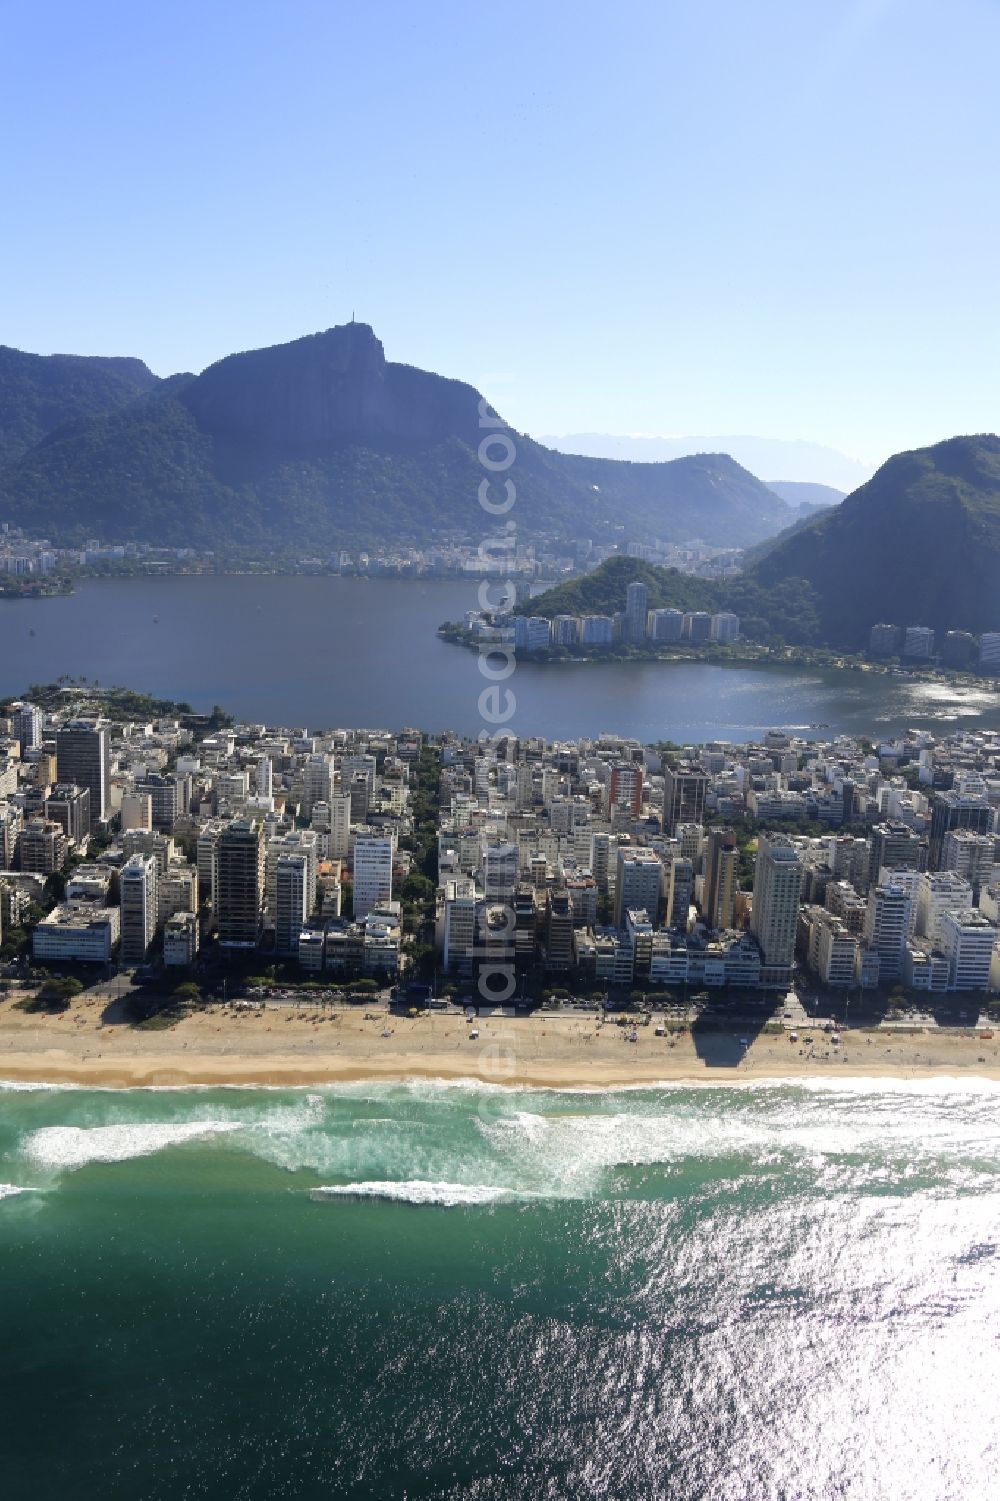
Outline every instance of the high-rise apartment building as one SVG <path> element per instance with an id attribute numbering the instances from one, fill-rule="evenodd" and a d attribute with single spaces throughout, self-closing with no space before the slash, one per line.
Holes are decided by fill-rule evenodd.
<path id="1" fill-rule="evenodd" d="M 339 792 L 333 794 L 329 804 L 329 857 L 346 861 L 350 852 L 351 807 L 352 801 L 349 793 Z"/>
<path id="2" fill-rule="evenodd" d="M 551 973 L 566 972 L 572 967 L 574 954 L 573 913 L 572 901 L 567 890 L 553 890 L 548 895 L 545 948 L 545 968 Z M 516 959 L 517 942 L 516 911 L 514 941 Z"/>
<path id="3" fill-rule="evenodd" d="M 720 612 L 711 616 L 711 639 L 722 644 L 733 642 L 738 638 L 740 630 L 740 617 L 730 612 Z"/>
<path id="4" fill-rule="evenodd" d="M 263 824 L 260 819 L 235 819 L 223 828 L 218 837 L 215 854 L 215 904 L 220 946 L 253 949 L 259 941 L 265 897 L 265 848 Z"/>
<path id="5" fill-rule="evenodd" d="M 646 585 L 637 580 L 627 585 L 625 609 L 622 624 L 623 638 L 627 643 L 638 644 L 645 640 L 648 608 L 648 590 Z"/>
<path id="6" fill-rule="evenodd" d="M 912 897 L 902 885 L 880 884 L 872 887 L 869 893 L 864 925 L 865 946 L 877 953 L 879 962 L 879 977 L 881 982 L 899 979 L 902 973 L 904 951 L 910 927 Z"/>
<path id="7" fill-rule="evenodd" d="M 663 832 L 673 836 L 679 824 L 697 824 L 702 822 L 709 779 L 708 773 L 699 763 L 681 759 L 675 766 L 666 761 L 663 766 L 664 784 L 664 801 Z"/>
<path id="8" fill-rule="evenodd" d="M 156 933 L 158 909 L 157 874 L 156 860 L 152 857 L 134 853 L 123 865 L 120 872 L 121 912 L 121 959 L 123 964 L 141 964 L 145 962 Z"/>
<path id="9" fill-rule="evenodd" d="M 900 628 L 896 625 L 884 623 L 878 623 L 871 627 L 869 643 L 869 651 L 871 655 L 886 657 L 896 655 L 899 650 L 901 638 Z"/>
<path id="10" fill-rule="evenodd" d="M 948 911 L 942 916 L 940 932 L 940 947 L 949 960 L 949 990 L 962 992 L 977 991 L 984 992 L 988 989 L 997 931 L 979 911 L 970 909 L 963 911 Z"/>
<path id="11" fill-rule="evenodd" d="M 685 613 L 683 624 L 683 636 L 693 643 L 703 643 L 711 640 L 712 622 L 712 616 L 706 612 L 697 611 Z"/>
<path id="12" fill-rule="evenodd" d="M 94 722 L 74 720 L 59 728 L 56 735 L 57 776 L 61 783 L 70 783 L 89 789 L 91 830 L 108 819 L 110 811 L 110 733 L 108 727 Z"/>
<path id="13" fill-rule="evenodd" d="M 648 635 L 653 642 L 676 642 L 682 638 L 684 616 L 682 611 L 670 608 L 649 610 L 647 620 Z"/>
<path id="14" fill-rule="evenodd" d="M 27 753 L 40 747 L 42 743 L 43 717 L 41 710 L 36 706 L 26 701 L 14 705 L 11 717 L 11 727 L 12 737 L 19 742 L 21 756 L 23 760 Z"/>
<path id="15" fill-rule="evenodd" d="M 355 920 L 366 917 L 375 907 L 392 899 L 392 878 L 393 844 L 389 838 L 364 838 L 355 840 L 353 862 L 353 895 Z"/>
<path id="16" fill-rule="evenodd" d="M 190 798 L 191 782 L 188 776 L 175 773 L 160 773 L 148 772 L 136 781 L 136 791 L 150 798 L 152 827 L 154 831 L 168 834 L 172 832 L 177 818 L 187 811 Z"/>
<path id="17" fill-rule="evenodd" d="M 666 920 L 669 926 L 686 930 L 694 894 L 694 864 L 689 858 L 682 856 L 674 856 L 669 860 L 667 868 Z"/>
<path id="18" fill-rule="evenodd" d="M 932 945 L 940 946 L 942 921 L 945 914 L 965 911 L 973 906 L 973 894 L 971 884 L 956 872 L 952 871 L 923 872 L 917 881 L 915 923 L 916 931 L 929 940 Z"/>
<path id="19" fill-rule="evenodd" d="M 313 807 L 316 802 L 331 803 L 334 792 L 334 761 L 331 755 L 324 753 L 318 753 L 308 756 L 302 768 L 302 814 L 307 818 L 311 817 Z"/>
<path id="20" fill-rule="evenodd" d="M 923 626 L 915 625 L 905 627 L 903 646 L 903 656 L 913 660 L 927 660 L 932 656 L 934 651 L 935 635 L 933 629 Z"/>
<path id="21" fill-rule="evenodd" d="M 612 808 L 627 808 L 636 818 L 641 813 L 643 790 L 643 773 L 641 765 L 635 762 L 624 762 L 615 765 L 611 771 L 609 795 L 609 803 Z"/>
<path id="22" fill-rule="evenodd" d="M 68 855 L 69 846 L 65 831 L 60 823 L 42 818 L 31 818 L 23 825 L 17 840 L 17 846 L 21 871 L 46 876 L 62 870 Z"/>
<path id="23" fill-rule="evenodd" d="M 905 823 L 889 821 L 874 826 L 871 833 L 870 877 L 874 881 L 879 881 L 881 870 L 917 870 L 921 863 L 921 843 L 919 835 Z"/>
<path id="24" fill-rule="evenodd" d="M 275 925 L 275 952 L 281 955 L 297 955 L 301 931 L 305 927 L 313 905 L 313 898 L 310 894 L 311 878 L 314 892 L 315 881 L 310 875 L 310 861 L 306 853 L 289 851 L 281 852 L 276 862 L 274 919 Z"/>
<path id="25" fill-rule="evenodd" d="M 739 851 L 735 833 L 728 829 L 714 829 L 709 833 L 705 862 L 703 918 L 710 929 L 728 929 L 733 927 L 735 900 L 738 884 Z"/>
<path id="26" fill-rule="evenodd" d="M 992 832 L 996 813 L 984 795 L 965 793 L 953 789 L 935 795 L 933 800 L 929 847 L 929 868 L 933 871 L 940 870 L 945 837 L 952 829 L 964 828 L 982 834 Z"/>
<path id="27" fill-rule="evenodd" d="M 630 909 L 644 909 L 654 925 L 658 922 L 662 902 L 661 895 L 664 883 L 664 865 L 658 854 L 652 848 L 623 846 L 618 849 L 614 909 L 615 926 L 620 928 L 624 925 L 625 915 Z"/>
<path id="28" fill-rule="evenodd" d="M 62 825 L 69 841 L 77 847 L 89 837 L 91 824 L 90 819 L 90 794 L 88 788 L 82 788 L 72 784 L 57 783 L 51 790 L 44 803 L 45 817 Z"/>
<path id="29" fill-rule="evenodd" d="M 980 641 L 979 664 L 981 670 L 991 672 L 1000 672 L 1000 632 L 988 632 L 983 634 Z"/>
<path id="30" fill-rule="evenodd" d="M 477 899 L 475 883 L 466 877 L 445 882 L 443 907 L 442 962 L 446 972 L 454 972 L 468 977 L 472 972 L 477 925 Z"/>
<path id="31" fill-rule="evenodd" d="M 754 875 L 751 930 L 758 942 L 762 954 L 761 983 L 765 985 L 783 985 L 789 982 L 794 953 L 803 871 L 800 855 L 790 841 L 781 836 L 760 835 Z"/>
<path id="32" fill-rule="evenodd" d="M 978 833 L 966 828 L 949 830 L 942 841 L 941 870 L 954 872 L 968 881 L 972 889 L 974 899 L 978 901 L 979 893 L 983 885 L 991 881 L 993 871 L 997 864 L 997 841 L 995 835 Z"/>
<path id="33" fill-rule="evenodd" d="M 487 902 L 509 904 L 518 881 L 520 862 L 518 846 L 512 843 L 488 844 L 485 849 L 483 865 L 485 897 Z"/>

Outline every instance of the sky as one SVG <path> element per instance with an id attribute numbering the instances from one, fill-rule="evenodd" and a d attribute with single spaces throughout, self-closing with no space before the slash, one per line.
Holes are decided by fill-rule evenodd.
<path id="1" fill-rule="evenodd" d="M 1000 0 L 529 0 L 424 0 L 199 0 L 147 6 L 119 0 L 0 0 L 0 342 L 33 351 L 140 355 L 159 374 L 199 369 L 232 351 L 281 342 L 355 317 L 373 325 L 389 357 L 476 383 L 517 428 L 533 433 L 751 434 L 824 443 L 867 463 L 957 433 L 1000 428 L 1000 111 L 996 104 Z"/>

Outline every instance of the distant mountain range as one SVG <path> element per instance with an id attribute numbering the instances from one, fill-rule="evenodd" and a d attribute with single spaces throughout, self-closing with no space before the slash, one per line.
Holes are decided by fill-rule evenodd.
<path id="1" fill-rule="evenodd" d="M 490 527 L 476 497 L 484 471 L 478 459 L 480 395 L 472 386 L 385 359 L 382 345 L 368 325 L 351 323 L 277 347 L 230 355 L 199 375 L 181 374 L 158 381 L 140 360 L 42 357 L 0 347 L 0 518 L 65 541 L 91 536 L 208 548 L 303 555 L 343 547 L 431 543 L 449 535 L 479 540 Z M 784 529 L 798 513 L 725 452 L 709 453 L 662 462 L 635 463 L 559 453 L 519 436 L 515 470 L 518 533 L 616 541 L 718 539 L 733 547 L 753 544 Z"/>
<path id="2" fill-rule="evenodd" d="M 769 487 L 791 506 L 797 507 L 800 513 L 822 509 L 839 504 L 845 498 L 846 492 L 824 484 L 788 481 L 768 481 Z"/>
<path id="3" fill-rule="evenodd" d="M 872 477 L 872 468 L 831 448 L 810 442 L 770 439 L 747 435 L 666 437 L 643 435 L 617 435 L 598 433 L 576 433 L 562 436 L 544 436 L 539 440 L 557 451 L 638 462 L 661 462 L 699 453 L 723 451 L 756 475 L 779 477 L 771 486 L 781 493 L 781 486 L 790 482 L 823 488 L 832 487 L 842 494 L 852 491 Z"/>

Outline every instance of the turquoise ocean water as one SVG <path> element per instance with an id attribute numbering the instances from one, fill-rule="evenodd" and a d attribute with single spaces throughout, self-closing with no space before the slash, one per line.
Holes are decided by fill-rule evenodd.
<path id="1" fill-rule="evenodd" d="M 7 1500 L 63 1498 L 573 1498 L 947 1501 L 998 1495 L 1000 1354 L 1000 1085 L 937 1081 L 919 1085 L 837 1080 L 809 1083 L 592 1092 L 521 1091 L 429 1083 L 302 1090 L 160 1090 L 0 1089 L 0 1493 Z"/>

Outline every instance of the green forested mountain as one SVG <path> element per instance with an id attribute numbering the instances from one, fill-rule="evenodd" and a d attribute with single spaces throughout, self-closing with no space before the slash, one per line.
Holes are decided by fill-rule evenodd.
<path id="1" fill-rule="evenodd" d="M 889 460 L 873 477 L 838 506 L 758 551 L 750 575 L 765 590 L 786 590 L 795 579 L 806 578 L 814 588 L 822 638 L 844 649 L 864 646 L 872 623 L 925 624 L 940 632 L 955 628 L 969 631 L 1000 630 L 1000 439 L 995 434 L 954 438 L 925 449 L 902 453 Z"/>
<path id="2" fill-rule="evenodd" d="M 769 590 L 748 574 L 724 581 L 709 580 L 616 555 L 588 574 L 569 580 L 528 601 L 517 613 L 553 617 L 558 614 L 612 614 L 625 608 L 627 586 L 636 580 L 647 585 L 649 609 L 672 607 L 687 611 L 731 610 L 740 616 L 743 633 L 755 641 L 772 642 L 779 638 L 791 645 L 811 645 L 819 640 L 819 624 L 813 591 L 803 579 L 789 579 L 781 590 Z"/>
<path id="3" fill-rule="evenodd" d="M 198 376 L 177 376 L 154 385 L 153 376 L 124 402 L 79 403 L 60 422 L 50 421 L 32 439 L 20 417 L 8 424 L 22 433 L 0 468 L 0 518 L 63 538 L 91 535 L 208 547 L 313 552 L 332 548 L 429 541 L 459 534 L 478 541 L 490 528 L 476 496 L 484 471 L 478 459 L 480 396 L 466 384 L 385 360 L 382 346 L 368 325 L 350 324 L 280 346 L 229 356 Z M 520 535 L 659 537 L 669 541 L 720 536 L 735 546 L 750 544 L 783 528 L 794 514 L 774 493 L 725 455 L 701 455 L 656 465 L 561 455 L 516 434 L 517 509 L 513 514 Z M 5 400 L 11 414 L 27 405 L 15 380 Z"/>
<path id="4" fill-rule="evenodd" d="M 68 423 L 122 407 L 157 385 L 157 379 L 140 359 L 62 355 L 38 356 L 0 345 L 0 471 L 54 431 Z"/>

